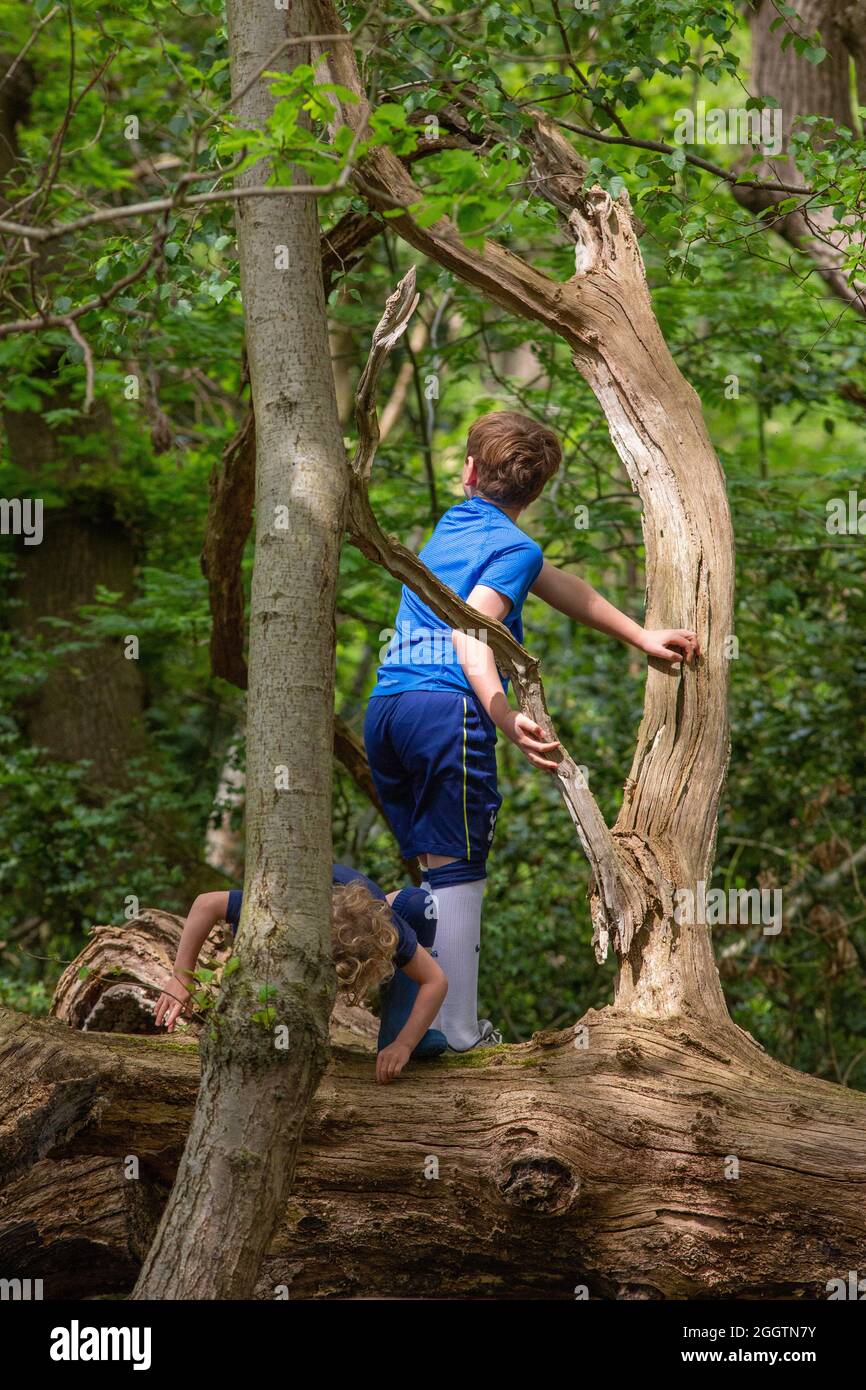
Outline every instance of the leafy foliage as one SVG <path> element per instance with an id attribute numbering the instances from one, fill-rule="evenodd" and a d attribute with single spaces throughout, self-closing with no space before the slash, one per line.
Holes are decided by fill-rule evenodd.
<path id="1" fill-rule="evenodd" d="M 783 1061 L 855 1086 L 866 1086 L 866 914 L 860 878 L 844 867 L 863 842 L 864 537 L 827 532 L 827 503 L 863 486 L 858 458 L 865 394 L 859 318 L 829 297 L 811 262 L 733 200 L 725 174 L 801 180 L 813 205 L 828 210 L 850 280 L 862 274 L 864 139 L 813 114 L 794 130 L 786 164 L 758 148 L 677 141 L 682 109 L 773 107 L 748 85 L 746 15 L 720 0 L 605 0 L 589 9 L 555 2 L 428 6 L 435 23 L 401 0 L 383 12 L 349 3 L 374 107 L 372 137 L 409 159 L 424 196 L 414 212 L 422 224 L 448 213 L 470 245 L 492 235 L 560 281 L 573 273 L 573 252 L 531 175 L 523 134 L 538 106 L 559 122 L 586 160 L 588 179 L 632 198 L 661 328 L 704 407 L 727 477 L 737 539 L 737 653 L 732 660 L 734 752 L 721 818 L 714 884 L 779 887 L 802 907 L 778 938 L 747 928 L 718 930 L 717 953 L 733 1015 Z M 32 79 L 6 217 L 48 225 L 169 198 L 161 212 L 94 222 L 54 242 L 35 267 L 17 252 L 8 258 L 0 286 L 15 317 L 56 316 L 53 325 L 0 338 L 7 432 L 39 413 L 54 442 L 36 480 L 9 452 L 0 461 L 0 493 L 43 497 L 49 516 L 108 507 L 133 536 L 138 560 L 135 594 L 99 591 L 77 616 L 25 634 L 14 623 L 27 557 L 13 547 L 3 553 L 2 596 L 11 631 L 3 638 L 0 799 L 0 999 L 41 1011 L 54 978 L 94 920 L 120 919 L 126 894 L 181 910 L 195 878 L 224 760 L 242 725 L 241 695 L 209 675 L 207 594 L 198 566 L 210 471 L 246 408 L 240 293 L 230 201 L 189 204 L 187 196 L 227 189 L 235 172 L 267 155 L 271 182 L 317 184 L 323 226 L 365 206 L 347 177 L 364 148 L 345 129 L 328 138 L 334 90 L 308 64 L 272 79 L 277 106 L 266 129 L 244 132 L 231 116 L 223 8 L 213 0 L 82 0 L 47 22 L 27 58 Z M 372 498 L 384 526 L 417 548 L 453 499 L 468 425 L 479 411 L 509 405 L 551 421 L 564 441 L 564 470 L 525 521 L 554 562 L 572 565 L 624 609 L 642 612 L 641 519 L 593 399 L 571 366 L 565 346 L 535 326 L 509 320 L 436 265 L 420 263 L 424 342 L 400 346 L 382 384 L 386 399 L 408 362 L 411 388 L 378 457 Z M 509 747 L 499 749 L 504 804 L 486 899 L 481 1002 L 512 1039 L 569 1021 L 609 998 L 611 969 L 598 970 L 588 946 L 587 870 L 552 787 Z M 554 721 L 609 817 L 615 815 L 640 716 L 644 670 L 632 654 L 530 602 L 525 615 L 529 646 L 541 656 Z M 147 747 L 120 788 L 95 787 L 87 763 L 64 764 L 27 741 L 27 700 L 58 664 L 133 632 L 141 637 Z M 357 728 L 398 596 L 391 583 L 348 548 L 343 555 L 338 613 L 338 710 Z M 328 301 L 340 384 L 352 386 L 385 297 L 413 259 L 384 219 L 362 262 L 338 278 Z M 335 851 L 392 888 L 403 873 L 387 829 L 339 768 L 334 791 Z M 827 58 L 821 36 L 803 32 L 793 7 L 778 3 L 777 40 L 818 68 Z M 19 52 L 34 26 L 23 6 L 0 4 L 4 49 Z M 72 316 L 93 360 L 100 429 L 83 428 L 87 354 L 63 321 Z M 435 144 L 457 111 L 470 138 L 461 149 Z M 75 103 L 59 169 L 53 163 L 71 89 Z M 804 201 L 791 193 L 774 210 L 779 217 Z M 49 16 L 51 0 L 35 0 L 36 20 Z"/>

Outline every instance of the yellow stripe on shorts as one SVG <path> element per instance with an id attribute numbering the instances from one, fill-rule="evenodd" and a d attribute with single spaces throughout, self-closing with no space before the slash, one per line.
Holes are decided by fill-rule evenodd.
<path id="1" fill-rule="evenodd" d="M 466 754 L 467 732 L 467 701 L 463 696 L 463 809 L 466 840 L 466 851 L 467 859 L 471 859 L 470 839 L 468 826 L 467 803 L 467 771 Z"/>

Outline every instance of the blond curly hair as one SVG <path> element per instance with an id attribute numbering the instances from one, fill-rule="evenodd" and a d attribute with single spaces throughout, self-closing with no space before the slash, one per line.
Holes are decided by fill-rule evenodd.
<path id="1" fill-rule="evenodd" d="M 339 989 L 346 994 L 351 1004 L 359 1004 L 372 989 L 391 978 L 395 970 L 393 958 L 398 939 L 388 903 L 373 896 L 362 882 L 354 881 L 334 888 L 332 894 L 332 933 L 333 951 Z"/>

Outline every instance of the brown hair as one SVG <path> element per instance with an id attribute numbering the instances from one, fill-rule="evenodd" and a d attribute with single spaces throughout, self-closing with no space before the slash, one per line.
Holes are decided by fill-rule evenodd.
<path id="1" fill-rule="evenodd" d="M 469 429 L 466 453 L 474 459 L 478 477 L 478 491 L 492 500 L 525 508 L 539 496 L 545 485 L 556 472 L 561 462 L 561 449 L 556 435 L 544 425 L 524 415 L 510 411 L 496 411 L 478 418 Z"/>
<path id="2" fill-rule="evenodd" d="M 388 903 L 373 896 L 362 882 L 354 881 L 334 888 L 332 894 L 332 930 L 333 952 L 339 989 L 347 994 L 350 1004 L 358 1004 L 376 985 L 386 982 L 394 973 L 393 957 L 398 938 Z"/>

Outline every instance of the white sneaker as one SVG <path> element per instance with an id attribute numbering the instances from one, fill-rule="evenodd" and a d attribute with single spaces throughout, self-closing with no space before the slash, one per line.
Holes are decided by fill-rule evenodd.
<path id="1" fill-rule="evenodd" d="M 504 1042 L 501 1031 L 495 1028 L 489 1019 L 479 1020 L 480 1036 L 471 1047 L 463 1049 L 455 1049 L 449 1045 L 447 1051 L 456 1055 L 462 1055 L 477 1048 L 498 1046 Z"/>
<path id="2" fill-rule="evenodd" d="M 495 1028 L 490 1020 L 479 1020 L 479 1026 L 481 1030 L 481 1035 L 475 1047 L 489 1047 L 502 1045 L 503 1041 L 503 1037 L 501 1031 Z"/>

